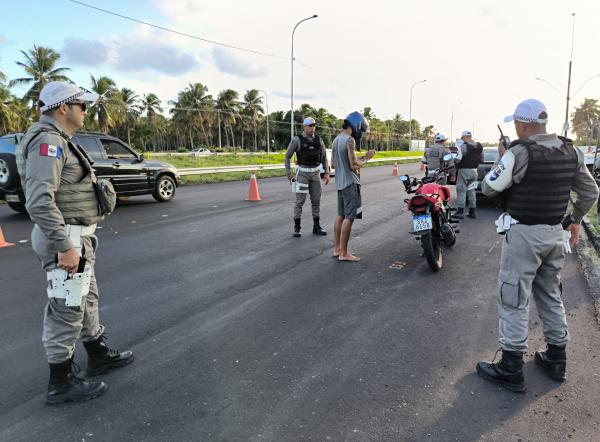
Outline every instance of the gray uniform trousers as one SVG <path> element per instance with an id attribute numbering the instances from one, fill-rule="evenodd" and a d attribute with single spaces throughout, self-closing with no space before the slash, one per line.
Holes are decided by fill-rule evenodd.
<path id="1" fill-rule="evenodd" d="M 320 172 L 306 172 L 298 171 L 296 178 L 299 183 L 307 184 L 309 185 L 308 190 L 309 191 L 312 208 L 312 217 L 320 217 L 320 203 L 322 190 L 321 183 Z M 296 193 L 296 199 L 294 206 L 293 215 L 296 220 L 302 217 L 302 209 L 307 197 L 307 193 Z"/>
<path id="2" fill-rule="evenodd" d="M 524 352 L 527 348 L 529 312 L 530 299 L 533 294 L 539 315 L 543 323 L 543 333 L 547 343 L 563 347 L 569 341 L 565 311 L 561 297 L 562 293 L 560 274 L 565 262 L 565 254 L 563 248 L 563 231 L 562 226 L 515 224 L 506 234 L 502 247 L 499 280 L 499 340 L 503 350 Z"/>
<path id="3" fill-rule="evenodd" d="M 477 169 L 459 169 L 457 175 L 456 191 L 457 193 L 457 207 L 464 209 L 468 202 L 468 208 L 476 208 L 476 189 L 468 190 L 468 186 L 475 182 L 477 180 L 478 174 Z"/>
<path id="4" fill-rule="evenodd" d="M 72 357 L 78 338 L 85 342 L 97 340 L 104 331 L 104 327 L 99 322 L 99 316 L 98 305 L 99 297 L 94 268 L 96 251 L 98 243 L 98 239 L 94 234 L 80 238 L 83 248 L 83 255 L 91 269 L 92 273 L 89 293 L 86 297 L 82 297 L 81 307 L 66 307 L 64 299 L 48 298 L 44 316 L 42 340 L 49 363 L 60 363 Z M 39 228 L 35 226 L 32 232 L 32 247 L 40 260 L 45 271 L 56 269 L 55 256 L 56 252 L 50 246 L 48 240 Z"/>

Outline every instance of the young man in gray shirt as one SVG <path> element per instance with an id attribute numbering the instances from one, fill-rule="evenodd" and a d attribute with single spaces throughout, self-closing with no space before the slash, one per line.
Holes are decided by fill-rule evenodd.
<path id="1" fill-rule="evenodd" d="M 333 141 L 332 156 L 332 167 L 336 172 L 335 182 L 338 196 L 338 206 L 337 215 L 334 227 L 334 249 L 333 256 L 342 261 L 356 262 L 361 259 L 348 251 L 348 244 L 354 219 L 362 219 L 362 204 L 361 200 L 359 171 L 376 152 L 369 149 L 364 157 L 356 158 L 355 151 L 357 134 L 362 129 L 356 130 L 350 121 L 344 119 L 343 130 Z M 366 119 L 361 115 L 364 120 L 366 129 Z"/>

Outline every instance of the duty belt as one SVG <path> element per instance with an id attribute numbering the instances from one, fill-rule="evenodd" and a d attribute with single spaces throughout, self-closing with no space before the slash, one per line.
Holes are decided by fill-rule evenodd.
<path id="1" fill-rule="evenodd" d="M 296 166 L 297 170 L 301 172 L 307 173 L 320 172 L 324 172 L 322 165 L 320 165 L 317 167 L 309 168 L 298 165 Z"/>

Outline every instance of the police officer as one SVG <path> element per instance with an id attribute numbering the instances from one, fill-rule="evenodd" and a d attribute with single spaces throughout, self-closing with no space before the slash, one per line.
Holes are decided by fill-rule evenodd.
<path id="1" fill-rule="evenodd" d="M 426 164 L 427 169 L 426 170 L 428 175 L 432 173 L 437 169 L 452 166 L 454 165 L 453 160 L 446 162 L 443 159 L 444 155 L 451 154 L 451 152 L 446 145 L 447 139 L 443 133 L 437 133 L 434 139 L 435 144 L 425 148 L 424 154 L 422 159 L 422 163 Z M 453 169 L 450 170 L 440 175 L 439 184 L 447 184 L 447 176 L 448 172 L 453 173 Z"/>
<path id="2" fill-rule="evenodd" d="M 288 178 L 293 185 L 293 189 L 296 194 L 296 199 L 293 212 L 294 226 L 293 237 L 301 237 L 301 222 L 302 210 L 307 194 L 310 194 L 313 220 L 313 234 L 323 236 L 328 233 L 320 227 L 320 203 L 322 190 L 321 185 L 321 178 L 326 186 L 329 182 L 328 165 L 325 147 L 321 138 L 315 135 L 316 121 L 310 117 L 306 117 L 303 122 L 303 134 L 295 136 L 291 141 L 285 154 L 285 166 Z M 291 171 L 290 160 L 295 153 L 297 162 L 295 178 Z"/>
<path id="3" fill-rule="evenodd" d="M 458 163 L 457 168 L 457 181 L 456 185 L 457 199 L 457 211 L 452 217 L 462 219 L 464 218 L 464 210 L 467 204 L 469 209 L 467 217 L 472 218 L 476 218 L 476 183 L 478 176 L 478 165 L 483 162 L 483 146 L 479 143 L 473 141 L 471 131 L 464 130 L 461 137 L 462 142 L 454 162 Z"/>
<path id="4" fill-rule="evenodd" d="M 98 293 L 94 270 L 95 256 L 98 241 L 94 233 L 97 223 L 104 219 L 95 183 L 96 179 L 86 153 L 71 141 L 72 134 L 83 126 L 86 108 L 99 97 L 67 82 L 50 82 L 41 90 L 39 104 L 42 115 L 39 121 L 31 126 L 18 144 L 16 154 L 18 168 L 26 198 L 26 208 L 34 224 L 32 235 L 32 247 L 47 274 L 47 289 L 48 301 L 44 315 L 42 339 L 50 369 L 50 377 L 46 399 L 50 404 L 91 399 L 104 393 L 108 387 L 104 382 L 83 380 L 73 369 L 74 350 L 77 340 L 81 340 L 88 354 L 87 376 L 95 376 L 133 361 L 132 351 L 119 352 L 108 347 L 105 342 L 104 329 L 99 320 Z"/>
<path id="5" fill-rule="evenodd" d="M 513 121 L 518 138 L 506 150 L 502 142 L 498 146 L 500 160 L 485 177 L 481 187 L 486 196 L 502 195 L 506 211 L 496 222 L 500 233 L 504 232 L 499 277 L 499 328 L 502 357 L 498 363 L 478 362 L 476 370 L 483 378 L 517 392 L 524 392 L 523 356 L 527 348 L 529 307 L 531 296 L 535 300 L 541 320 L 547 349 L 535 353 L 535 360 L 553 380 L 561 381 L 566 378 L 566 345 L 569 340 L 560 277 L 565 260 L 565 253 L 578 242 L 580 222 L 598 197 L 598 187 L 586 167 L 583 153 L 573 147 L 571 140 L 546 132 L 547 112 L 543 103 L 533 98 L 519 103 L 513 114 L 505 118 L 506 122 Z M 577 195 L 572 214 L 565 216 L 572 190 Z M 566 218 L 571 224 L 564 231 L 561 223 Z"/>

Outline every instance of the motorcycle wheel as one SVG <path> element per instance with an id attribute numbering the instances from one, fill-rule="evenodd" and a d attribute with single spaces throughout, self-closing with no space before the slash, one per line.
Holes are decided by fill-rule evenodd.
<path id="1" fill-rule="evenodd" d="M 424 254 L 429 265 L 433 272 L 437 272 L 442 268 L 443 262 L 441 247 L 439 240 L 433 237 L 433 232 L 431 231 L 421 235 L 421 242 L 424 252 Z"/>

